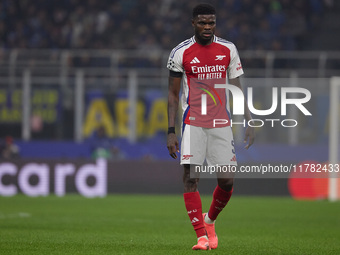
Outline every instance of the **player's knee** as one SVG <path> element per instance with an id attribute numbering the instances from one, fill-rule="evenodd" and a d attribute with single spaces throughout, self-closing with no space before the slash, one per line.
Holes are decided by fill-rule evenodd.
<path id="1" fill-rule="evenodd" d="M 224 190 L 229 192 L 230 191 L 232 190 L 234 181 L 232 178 L 228 178 L 224 179 L 218 179 L 218 184 L 220 188 Z"/>
<path id="2" fill-rule="evenodd" d="M 183 179 L 183 183 L 188 186 L 194 186 L 198 184 L 198 178 L 192 178 L 190 177 L 190 173 L 184 173 Z"/>
<path id="3" fill-rule="evenodd" d="M 186 192 L 193 192 L 197 191 L 197 188 L 199 180 L 198 178 L 192 178 L 190 175 L 190 167 L 186 166 L 184 168 L 183 180 L 184 188 L 185 193 Z"/>
<path id="4" fill-rule="evenodd" d="M 184 180 L 184 192 L 195 192 L 197 191 L 198 183 L 198 179 L 190 178 Z"/>

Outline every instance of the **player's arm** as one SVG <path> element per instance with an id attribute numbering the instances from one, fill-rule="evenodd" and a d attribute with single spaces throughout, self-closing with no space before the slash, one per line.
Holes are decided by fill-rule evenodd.
<path id="1" fill-rule="evenodd" d="M 176 72 L 170 71 L 169 79 L 168 92 L 168 125 L 169 129 L 167 139 L 167 147 L 169 151 L 170 156 L 174 158 L 176 160 L 177 156 L 176 152 L 179 152 L 179 145 L 177 137 L 174 131 L 175 130 L 175 126 L 176 118 L 178 110 L 179 102 L 179 95 L 181 84 L 182 77 L 182 73 L 178 73 Z"/>
<path id="2" fill-rule="evenodd" d="M 249 126 L 246 129 L 244 143 L 249 143 L 244 147 L 247 149 L 254 143 L 255 135 L 254 128 Z M 246 99 L 244 101 L 244 110 L 245 118 L 248 124 L 248 121 L 252 120 L 252 117 L 248 107 Z M 240 80 L 237 76 L 237 78 L 231 79 L 230 78 L 229 83 L 236 86 L 242 90 L 243 91 Z"/>

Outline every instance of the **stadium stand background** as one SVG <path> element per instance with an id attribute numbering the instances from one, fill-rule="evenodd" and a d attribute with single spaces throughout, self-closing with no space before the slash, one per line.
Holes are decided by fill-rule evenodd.
<path id="1" fill-rule="evenodd" d="M 13 195 L 19 192 L 31 195 L 27 190 L 42 196 L 41 187 L 48 187 L 48 192 L 63 196 L 65 192 L 77 192 L 88 197 L 118 192 L 131 193 L 182 193 L 181 169 L 177 161 L 171 160 L 166 149 L 166 102 L 168 73 L 165 67 L 170 50 L 180 42 L 192 36 L 191 17 L 192 7 L 202 1 L 148 0 L 34 0 L 1 0 L 0 5 L 0 171 L 1 195 Z M 248 151 L 243 149 L 243 129 L 239 128 L 234 129 L 238 161 L 241 165 L 272 164 L 297 164 L 305 162 L 327 162 L 328 156 L 329 77 L 340 74 L 340 57 L 339 46 L 340 2 L 331 0 L 212 0 L 208 1 L 218 8 L 217 35 L 234 42 L 238 48 L 245 72 L 242 82 L 244 87 L 251 86 L 255 88 L 254 101 L 256 109 L 268 109 L 271 104 L 270 89 L 274 86 L 295 86 L 308 88 L 312 94 L 312 100 L 305 106 L 313 112 L 313 117 L 306 118 L 293 111 L 287 114 L 299 120 L 298 128 L 264 127 L 257 131 L 256 145 Z M 283 178 L 268 179 L 256 178 L 238 178 L 235 194 L 254 195 L 291 195 L 298 198 L 319 199 L 327 197 L 327 179 L 312 178 L 307 180 L 287 176 Z M 131 103 L 136 105 L 135 132 L 130 132 L 129 108 Z M 216 181 L 203 179 L 200 188 L 201 193 L 211 193 Z M 136 98 L 130 101 L 133 94 L 129 88 L 134 86 L 137 90 Z M 66 173 L 59 166 L 67 167 L 67 178 L 57 178 Z M 94 161 L 95 158 L 106 158 L 108 161 Z M 9 165 L 14 172 L 8 172 Z M 275 112 L 273 118 L 279 118 Z"/>
<path id="2" fill-rule="evenodd" d="M 31 49 L 149 49 L 171 49 L 175 44 L 192 35 L 192 29 L 190 25 L 191 10 L 197 1 L 164 1 L 158 0 L 153 2 L 132 0 L 124 1 L 65 0 L 59 1 L 55 0 L 49 1 L 38 0 L 33 3 L 29 1 L 4 1 L 0 3 L 1 19 L 0 27 L 1 29 L 2 49 L 24 48 Z M 331 8 L 329 1 L 313 0 L 286 0 L 278 1 L 266 0 L 256 1 L 246 0 L 240 1 L 229 0 L 225 1 L 209 1 L 217 7 L 218 25 L 218 34 L 229 39 L 237 45 L 239 50 L 254 50 L 258 49 L 271 50 L 304 50 L 304 38 L 309 34 L 313 34 L 319 26 L 325 15 L 326 8 Z"/>
<path id="3" fill-rule="evenodd" d="M 145 1 L 102 1 L 58 0 L 48 1 L 38 0 L 34 1 L 4 1 L 0 2 L 1 75 L 8 78 L 6 85 L 20 86 L 24 69 L 29 67 L 33 76 L 53 77 L 54 86 L 58 86 L 61 73 L 67 68 L 66 79 L 73 80 L 77 68 L 85 68 L 88 80 L 87 87 L 91 89 L 106 88 L 100 93 L 109 102 L 127 95 L 124 89 L 125 70 L 133 68 L 143 71 L 147 68 L 158 70 L 165 69 L 165 57 L 173 46 L 192 35 L 190 12 L 196 1 L 173 1 L 169 0 Z M 319 50 L 338 50 L 336 28 L 339 23 L 339 5 L 338 1 L 306 0 L 280 0 L 243 1 L 229 0 L 225 1 L 208 1 L 218 8 L 218 27 L 217 34 L 234 42 L 239 49 L 247 77 L 268 77 L 266 65 L 268 51 L 276 54 L 269 77 L 289 77 L 291 69 L 297 70 L 300 77 L 314 77 L 316 73 L 310 70 L 303 72 L 305 68 L 314 65 L 318 66 Z M 41 131 L 32 133 L 31 142 L 22 141 L 22 128 L 19 123 L 7 122 L 0 126 L 1 134 L 13 136 L 21 149 L 21 157 L 31 157 L 42 155 L 49 157 L 91 157 L 93 144 L 91 134 L 81 145 L 74 142 L 74 119 L 76 114 L 72 105 L 73 85 L 62 87 L 58 105 L 58 117 L 55 123 L 44 123 Z M 110 137 L 112 144 L 108 145 L 116 150 L 122 148 L 123 152 L 118 152 L 118 158 L 168 158 L 164 145 L 165 132 L 158 132 L 153 137 L 144 136 L 135 144 L 130 144 L 125 137 Z M 101 80 L 112 76 L 112 58 L 104 55 L 111 51 L 130 54 L 151 53 L 148 57 L 134 58 L 130 56 L 126 58 L 118 56 L 117 75 L 122 76 L 114 88 L 107 86 L 109 82 Z M 164 83 L 160 88 L 158 81 L 148 83 L 142 87 L 139 95 L 145 102 L 145 107 L 149 110 L 154 99 L 166 94 Z M 257 142 L 261 145 L 271 142 L 284 143 L 287 135 L 279 139 L 274 133 L 265 137 L 260 134 Z M 294 59 L 295 52 L 316 51 L 316 59 Z M 321 142 L 326 138 L 314 137 L 310 134 L 318 130 L 313 129 L 305 131 L 310 135 L 302 142 L 306 143 Z M 339 65 L 339 59 L 330 59 L 324 68 L 337 71 Z M 318 77 L 329 77 L 329 73 L 323 72 Z M 15 54 L 16 65 L 10 61 Z M 98 96 L 96 90 L 94 95 L 87 95 L 87 98 Z M 167 72 L 162 71 L 162 80 L 166 76 Z M 60 60 L 66 50 L 65 61 Z M 53 141 L 53 148 L 49 147 L 49 141 Z M 284 54 L 292 57 L 280 58 Z M 287 71 L 276 74 L 280 70 Z"/>

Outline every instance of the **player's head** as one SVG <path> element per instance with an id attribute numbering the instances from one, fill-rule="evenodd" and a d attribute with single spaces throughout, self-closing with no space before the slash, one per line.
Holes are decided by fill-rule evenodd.
<path id="1" fill-rule="evenodd" d="M 208 44 L 212 42 L 213 34 L 214 36 L 216 25 L 216 11 L 214 7 L 209 4 L 199 4 L 193 8 L 192 16 L 192 24 L 194 28 L 196 40 L 200 43 L 203 44 Z"/>
<path id="2" fill-rule="evenodd" d="M 208 4 L 199 4 L 193 8 L 192 17 L 194 19 L 199 15 L 216 15 L 216 11 L 214 7 L 212 5 Z"/>

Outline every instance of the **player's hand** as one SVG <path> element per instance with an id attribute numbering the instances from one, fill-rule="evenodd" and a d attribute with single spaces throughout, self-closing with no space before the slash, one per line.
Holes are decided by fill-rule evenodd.
<path id="1" fill-rule="evenodd" d="M 249 127 L 246 128 L 245 135 L 244 143 L 249 143 L 243 148 L 248 149 L 254 142 L 255 138 L 255 134 L 254 127 L 247 126 Z"/>
<path id="2" fill-rule="evenodd" d="M 179 150 L 179 143 L 176 134 L 172 133 L 169 133 L 167 137 L 167 147 L 169 151 L 170 156 L 175 159 L 177 158 L 177 156 L 176 151 L 178 154 Z"/>

